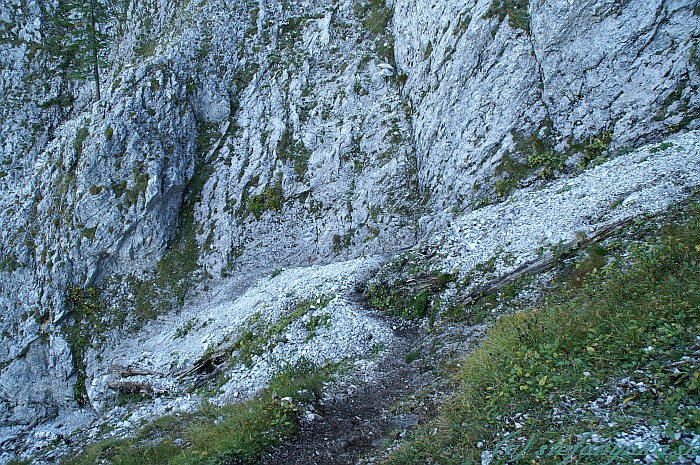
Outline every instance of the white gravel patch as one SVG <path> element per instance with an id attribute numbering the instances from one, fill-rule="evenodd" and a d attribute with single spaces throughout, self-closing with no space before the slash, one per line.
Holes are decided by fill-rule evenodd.
<path id="1" fill-rule="evenodd" d="M 440 261 L 444 270 L 466 272 L 494 256 L 512 254 L 513 260 L 505 264 L 497 262 L 496 275 L 510 271 L 522 264 L 537 257 L 538 252 L 563 242 L 571 241 L 580 233 L 586 234 L 605 225 L 629 217 L 660 212 L 688 196 L 688 187 L 700 185 L 700 132 L 696 131 L 669 138 L 664 145 L 652 144 L 594 167 L 575 177 L 557 180 L 539 190 L 525 190 L 514 193 L 506 202 L 487 206 L 456 219 L 444 232 L 436 234 L 427 241 L 426 246 L 438 248 L 441 257 Z"/>
<path id="2" fill-rule="evenodd" d="M 195 362 L 207 351 L 226 347 L 235 339 L 251 316 L 259 313 L 271 326 L 300 301 L 325 296 L 336 296 L 324 308 L 312 309 L 307 315 L 291 323 L 283 336 L 284 342 L 277 344 L 270 352 L 254 357 L 252 366 L 237 365 L 225 374 L 229 379 L 211 402 L 218 403 L 234 401 L 249 397 L 266 385 L 272 375 L 281 367 L 304 357 L 317 364 L 338 362 L 350 358 L 368 357 L 376 346 L 389 347 L 394 337 L 390 327 L 384 322 L 372 317 L 349 297 L 357 285 L 370 277 L 382 263 L 381 257 L 369 257 L 327 265 L 285 270 L 275 277 L 263 276 L 244 292 L 235 295 L 234 286 L 225 285 L 185 308 L 178 314 L 149 323 L 141 332 L 132 338 L 124 338 L 112 345 L 90 354 L 89 372 L 93 374 L 90 393 L 92 398 L 101 399 L 109 392 L 108 383 L 118 381 L 143 382 L 166 394 L 143 406 L 129 409 L 129 423 L 124 428 L 166 413 L 196 409 L 203 399 L 199 396 L 183 394 L 189 383 L 177 376 Z M 313 315 L 328 315 L 328 321 L 310 334 L 303 324 Z M 134 367 L 155 372 L 151 374 L 120 378 L 115 367 Z M 118 407 L 106 413 L 108 417 L 117 418 L 127 413 L 124 408 Z M 94 402 L 98 408 L 108 406 Z"/>

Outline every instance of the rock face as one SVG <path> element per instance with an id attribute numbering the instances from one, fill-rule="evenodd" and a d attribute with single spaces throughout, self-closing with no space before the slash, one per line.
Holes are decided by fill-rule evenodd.
<path id="1" fill-rule="evenodd" d="M 403 92 L 411 99 L 420 187 L 431 196 L 432 204 L 445 208 L 474 197 L 488 185 L 488 179 L 509 169 L 503 162 L 504 155 L 528 158 L 550 152 L 577 163 L 605 145 L 611 152 L 637 146 L 671 130 L 697 126 L 698 92 L 698 69 L 695 45 L 698 39 L 697 9 L 688 1 L 559 1 L 535 2 L 520 1 L 420 2 L 398 0 L 395 5 L 394 28 L 397 67 L 407 76 Z"/>
<path id="2" fill-rule="evenodd" d="M 429 2 L 422 0 L 260 1 L 244 0 L 103 2 L 117 12 L 100 26 L 110 37 L 101 74 L 102 101 L 94 102 L 94 82 L 74 77 L 47 48 L 54 5 L 12 0 L 0 4 L 0 309 L 0 442 L 40 422 L 83 407 L 105 408 L 108 361 L 99 361 L 102 353 L 116 354 L 124 337 L 158 314 L 196 307 L 206 289 L 231 289 L 231 300 L 257 278 L 277 268 L 325 265 L 406 248 L 444 229 L 453 214 L 505 199 L 513 189 L 537 185 L 559 175 L 573 175 L 599 158 L 623 153 L 672 133 L 698 129 L 700 69 L 700 10 L 690 0 L 572 1 L 481 0 Z M 209 346 L 198 341 L 189 361 Z"/>

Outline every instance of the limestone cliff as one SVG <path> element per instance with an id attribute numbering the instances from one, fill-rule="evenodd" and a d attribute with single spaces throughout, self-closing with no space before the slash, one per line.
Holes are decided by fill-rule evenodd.
<path id="1" fill-rule="evenodd" d="M 213 291 L 221 302 L 233 299 L 264 274 L 283 267 L 314 270 L 304 297 L 341 292 L 352 281 L 366 279 L 378 263 L 351 262 L 352 277 L 332 265 L 370 255 L 391 254 L 443 231 L 455 215 L 505 200 L 515 189 L 536 187 L 560 176 L 576 176 L 588 167 L 674 133 L 698 130 L 700 70 L 700 9 L 689 0 L 488 0 L 435 2 L 422 0 L 177 0 L 103 1 L 114 14 L 98 25 L 108 38 L 100 74 L 101 100 L 95 100 L 95 85 L 89 76 L 76 77 L 46 44 L 52 34 L 51 17 L 61 3 L 12 0 L 0 4 L 0 313 L 0 441 L 10 441 L 29 427 L 63 413 L 107 406 L 109 367 L 120 357 L 136 364 L 135 348 L 121 343 L 160 314 L 169 324 L 220 317 L 221 309 L 204 318 L 198 313 Z M 174 374 L 243 323 L 243 317 L 222 323 L 216 341 L 203 339 L 205 325 L 179 361 L 170 360 Z M 293 293 L 299 286 L 292 273 L 266 292 Z M 257 310 L 274 315 L 278 310 L 274 299 Z M 158 334 L 157 323 L 143 334 Z M 367 330 L 380 337 L 380 326 Z M 334 301 L 340 310 L 352 305 Z"/>

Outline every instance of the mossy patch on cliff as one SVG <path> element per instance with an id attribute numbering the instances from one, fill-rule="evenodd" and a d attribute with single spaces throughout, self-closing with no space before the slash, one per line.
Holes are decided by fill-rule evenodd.
<path id="1" fill-rule="evenodd" d="M 509 25 L 514 28 L 522 29 L 526 32 L 530 33 L 530 16 L 528 10 L 529 4 L 529 0 L 494 0 L 485 14 L 483 18 L 490 18 L 497 17 L 500 23 L 507 17 Z"/>

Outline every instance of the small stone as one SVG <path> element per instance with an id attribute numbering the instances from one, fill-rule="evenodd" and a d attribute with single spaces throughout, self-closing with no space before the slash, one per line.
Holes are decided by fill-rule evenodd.
<path id="1" fill-rule="evenodd" d="M 393 417 L 389 421 L 388 426 L 390 430 L 410 430 L 416 427 L 420 420 L 420 416 L 415 414 L 402 414 Z"/>

